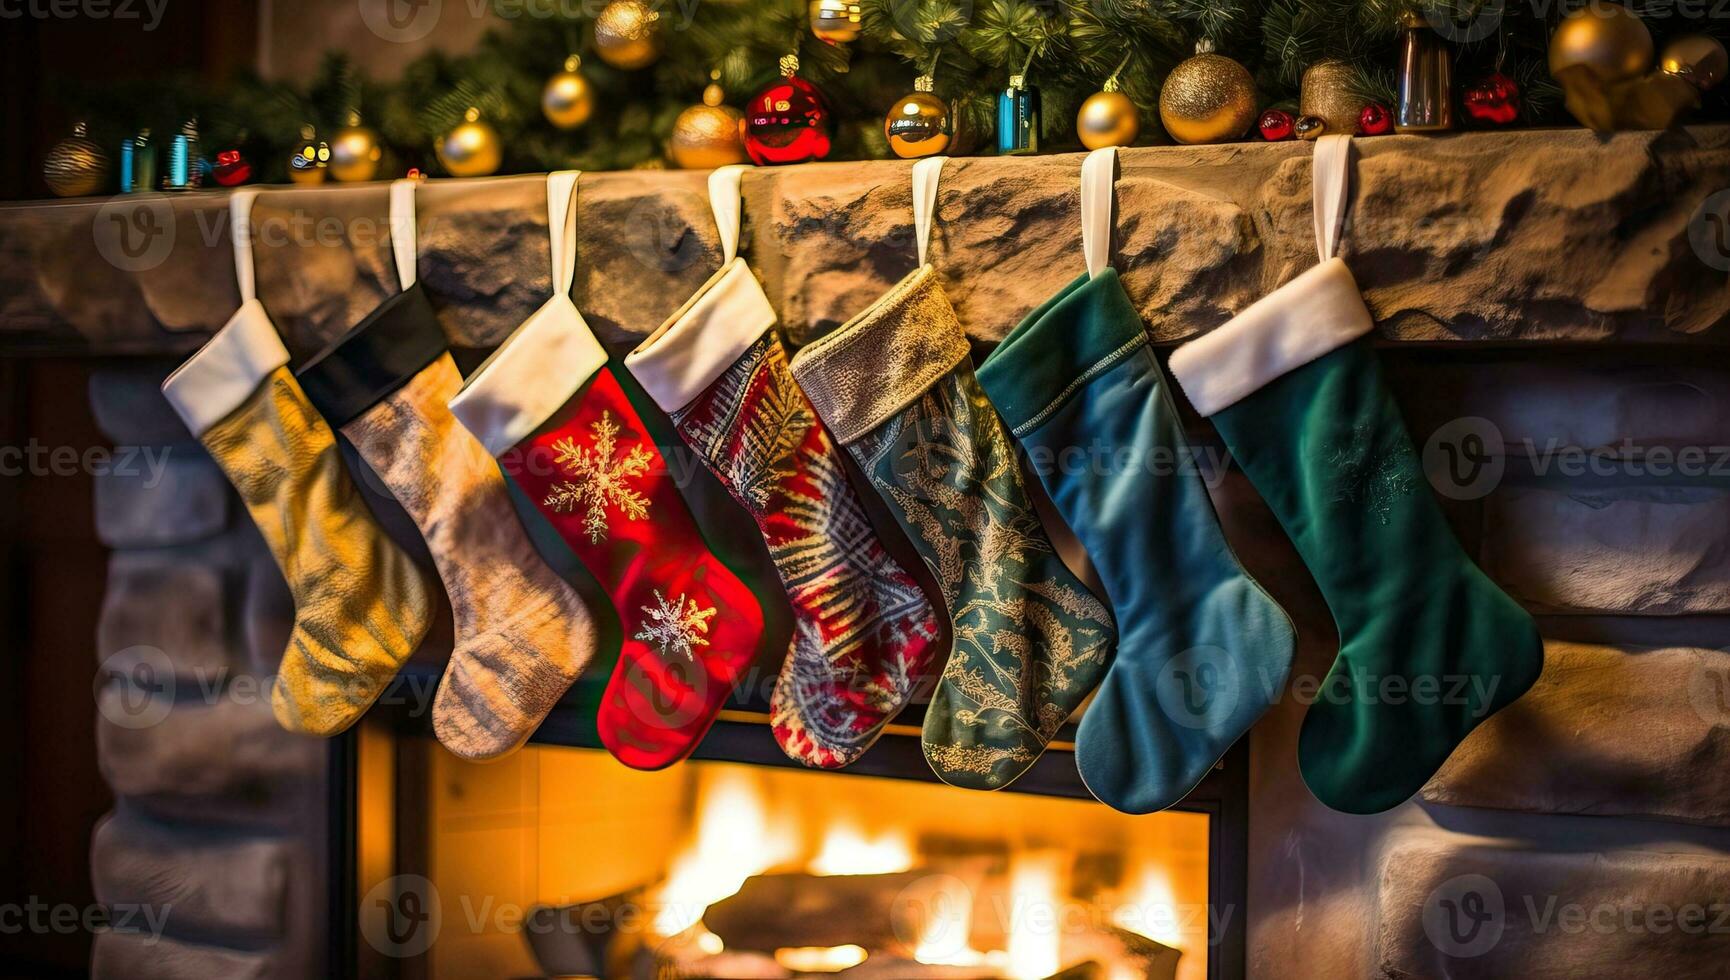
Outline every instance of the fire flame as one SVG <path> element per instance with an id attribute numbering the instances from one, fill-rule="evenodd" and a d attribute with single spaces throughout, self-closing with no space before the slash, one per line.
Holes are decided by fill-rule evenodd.
<path id="1" fill-rule="evenodd" d="M 701 925 L 708 907 L 737 893 L 753 875 L 799 868 L 818 876 L 898 874 L 924 866 L 909 822 L 885 830 L 874 822 L 832 813 L 808 835 L 795 808 L 774 808 L 776 793 L 761 774 L 733 767 L 706 768 L 697 782 L 695 827 L 684 852 L 673 862 L 660 890 L 653 931 L 665 938 L 680 936 L 705 953 L 721 954 L 724 942 Z M 1012 849 L 1007 862 L 971 884 L 944 872 L 923 876 L 916 887 L 927 889 L 911 900 L 917 909 L 901 923 L 917 930 L 911 954 L 919 964 L 970 969 L 1015 980 L 1043 980 L 1065 969 L 1064 915 L 1069 898 L 1070 852 L 1039 845 Z M 1141 854 L 1121 887 L 1093 898 L 1116 903 L 1109 915 L 1114 925 L 1178 949 L 1190 949 L 1205 938 L 1182 918 L 1172 871 L 1165 855 Z M 851 946 L 780 948 L 773 954 L 782 967 L 797 973 L 834 973 L 860 965 L 870 952 Z M 975 935 L 975 914 L 988 909 L 1005 918 L 1001 930 Z M 1191 980 L 1205 970 L 1205 959 L 1188 955 L 1179 963 L 1179 977 Z M 1110 980 L 1126 980 L 1132 969 L 1110 964 Z M 994 949 L 975 949 L 982 934 Z"/>
<path id="2" fill-rule="evenodd" d="M 907 835 L 891 831 L 869 838 L 854 825 L 837 823 L 826 831 L 819 853 L 808 864 L 808 871 L 817 875 L 889 874 L 908 871 L 914 867 L 914 855 Z"/>
<path id="3" fill-rule="evenodd" d="M 1137 880 L 1129 892 L 1129 902 L 1118 906 L 1113 916 L 1114 924 L 1126 930 L 1175 948 L 1185 947 L 1174 891 L 1168 874 L 1158 864 L 1148 863 L 1142 866 Z"/>
<path id="4" fill-rule="evenodd" d="M 790 859 L 788 835 L 773 833 L 763 800 L 750 774 L 725 768 L 707 771 L 698 798 L 699 819 L 694 846 L 675 862 L 662 888 L 654 930 L 663 937 L 675 936 L 698 923 L 707 907 L 738 892 L 746 880 Z"/>
<path id="5" fill-rule="evenodd" d="M 1042 980 L 1059 972 L 1061 968 L 1059 941 L 1060 866 L 1057 855 L 1049 853 L 1028 853 L 1015 856 L 1010 867 L 1011 918 L 1008 943 L 1008 976 L 1017 980 Z"/>

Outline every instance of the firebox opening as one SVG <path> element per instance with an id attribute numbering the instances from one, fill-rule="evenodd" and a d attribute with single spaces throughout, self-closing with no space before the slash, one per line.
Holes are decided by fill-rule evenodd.
<path id="1" fill-rule="evenodd" d="M 1205 980 L 1209 950 L 1209 815 L 1181 811 L 1134 818 L 1089 801 L 1011 793 L 978 794 L 931 783 L 716 762 L 691 762 L 656 774 L 630 771 L 590 748 L 532 747 L 495 764 L 467 764 L 426 743 L 426 864 L 440 914 L 438 937 L 426 956 L 430 977 L 780 978 L 843 976 L 881 978 L 1167 978 Z"/>

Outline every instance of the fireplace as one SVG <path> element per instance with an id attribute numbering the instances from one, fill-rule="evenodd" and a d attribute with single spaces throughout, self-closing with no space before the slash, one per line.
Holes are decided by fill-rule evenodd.
<path id="1" fill-rule="evenodd" d="M 338 782 L 352 788 L 332 838 L 350 843 L 332 901 L 337 950 L 359 975 L 417 977 L 790 978 L 794 977 L 1204 980 L 1242 975 L 1245 750 L 1234 750 L 1178 809 L 1140 817 L 1121 814 L 1090 799 L 1075 772 L 1069 728 L 1024 778 L 1002 793 L 969 792 L 938 783 L 920 758 L 917 705 L 853 768 L 840 773 L 805 770 L 780 756 L 759 705 L 731 704 L 691 761 L 656 773 L 627 770 L 601 750 L 580 709 L 558 711 L 524 751 L 494 763 L 469 764 L 441 750 L 412 709 L 378 713 L 337 752 Z"/>

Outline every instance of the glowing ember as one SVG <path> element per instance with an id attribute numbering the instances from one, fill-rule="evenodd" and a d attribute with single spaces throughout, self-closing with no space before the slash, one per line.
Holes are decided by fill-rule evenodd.
<path id="1" fill-rule="evenodd" d="M 914 855 L 905 835 L 888 832 L 869 839 L 854 826 L 838 824 L 827 829 L 820 851 L 810 863 L 808 870 L 817 875 L 889 874 L 910 870 L 914 865 Z"/>
<path id="2" fill-rule="evenodd" d="M 834 973 L 859 965 L 867 958 L 867 951 L 861 946 L 849 944 L 835 947 L 794 947 L 777 949 L 773 955 L 776 962 L 787 969 L 796 973 Z"/>

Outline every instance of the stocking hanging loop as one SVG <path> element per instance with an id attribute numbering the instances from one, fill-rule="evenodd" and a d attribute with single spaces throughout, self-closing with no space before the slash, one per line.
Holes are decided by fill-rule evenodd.
<path id="1" fill-rule="evenodd" d="M 708 193 L 723 252 L 723 265 L 730 263 L 737 255 L 741 227 L 742 211 L 741 195 L 742 175 L 747 168 L 745 165 L 735 164 L 720 167 L 711 172 L 708 179 Z"/>
<path id="2" fill-rule="evenodd" d="M 931 226 L 935 211 L 938 183 L 943 166 L 947 158 L 941 155 L 918 160 L 912 167 L 912 197 L 919 267 L 926 265 Z"/>
<path id="3" fill-rule="evenodd" d="M 1109 265 L 1111 239 L 1113 228 L 1113 197 L 1117 158 L 1117 147 L 1113 146 L 1092 150 L 1083 162 L 1081 177 L 1081 206 L 1083 251 L 1089 278 L 1096 277 Z"/>
<path id="4" fill-rule="evenodd" d="M 1323 135 L 1316 141 L 1312 163 L 1314 228 L 1320 261 L 1325 262 L 1336 255 L 1349 202 L 1349 172 L 1351 136 L 1345 134 Z"/>
<path id="5" fill-rule="evenodd" d="M 555 296 L 567 296 L 574 280 L 576 240 L 574 197 L 580 171 L 570 170 L 550 173 L 547 179 L 547 197 L 548 223 L 554 292 Z"/>
<path id="6" fill-rule="evenodd" d="M 390 237 L 401 290 L 406 291 L 415 284 L 417 276 L 417 225 L 415 192 L 417 181 L 412 179 L 400 179 L 393 182 L 390 189 Z"/>
<path id="7" fill-rule="evenodd" d="M 237 281 L 242 302 L 250 302 L 256 298 L 255 262 L 252 239 L 251 215 L 258 191 L 251 189 L 242 189 L 232 193 L 230 199 L 231 240 L 234 256 Z"/>

